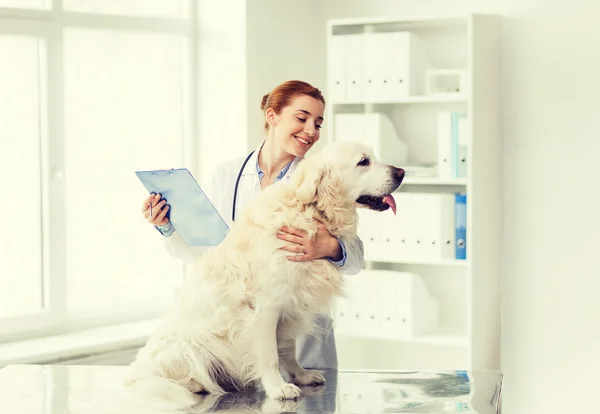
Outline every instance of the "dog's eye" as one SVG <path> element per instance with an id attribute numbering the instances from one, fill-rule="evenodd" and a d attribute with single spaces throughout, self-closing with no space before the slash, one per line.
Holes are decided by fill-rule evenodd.
<path id="1" fill-rule="evenodd" d="M 370 162 L 368 158 L 365 157 L 364 159 L 363 157 L 357 165 L 360 166 L 368 166 Z"/>

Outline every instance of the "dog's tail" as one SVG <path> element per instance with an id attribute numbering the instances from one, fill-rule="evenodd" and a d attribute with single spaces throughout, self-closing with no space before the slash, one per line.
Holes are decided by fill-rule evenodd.
<path id="1" fill-rule="evenodd" d="M 225 392 L 214 376 L 219 372 L 214 369 L 218 366 L 213 358 L 206 354 L 201 353 L 183 343 L 178 344 L 177 353 L 171 348 L 167 348 L 162 352 L 160 360 L 154 359 L 154 369 L 150 367 L 148 363 L 133 362 L 130 373 L 125 380 L 125 385 L 129 390 L 129 398 L 139 404 L 161 410 L 173 410 L 186 409 L 199 403 L 203 398 L 195 393 L 205 393 L 222 396 Z M 174 367 L 186 367 L 185 373 L 180 373 L 181 380 L 169 378 Z"/>
<path id="2" fill-rule="evenodd" d="M 161 377 L 149 372 L 146 375 L 133 377 L 126 380 L 125 385 L 130 391 L 129 399 L 133 400 L 137 404 L 141 404 L 153 409 L 169 411 L 189 408 L 197 404 L 199 400 L 196 395 L 176 382 L 172 380 Z"/>

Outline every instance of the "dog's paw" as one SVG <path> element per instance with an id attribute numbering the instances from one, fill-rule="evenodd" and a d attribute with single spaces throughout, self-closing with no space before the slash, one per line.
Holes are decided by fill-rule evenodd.
<path id="1" fill-rule="evenodd" d="M 266 394 L 268 398 L 276 399 L 281 400 L 294 400 L 299 398 L 301 392 L 300 388 L 293 384 L 287 383 L 280 387 L 273 387 L 266 390 Z"/>
<path id="2" fill-rule="evenodd" d="M 262 402 L 260 413 L 273 413 L 280 414 L 284 412 L 298 412 L 300 402 L 296 399 L 297 400 L 278 400 L 267 398 Z"/>
<path id="3" fill-rule="evenodd" d="M 294 383 L 300 385 L 321 385 L 325 383 L 325 379 L 319 371 L 315 370 L 306 370 L 294 376 Z"/>

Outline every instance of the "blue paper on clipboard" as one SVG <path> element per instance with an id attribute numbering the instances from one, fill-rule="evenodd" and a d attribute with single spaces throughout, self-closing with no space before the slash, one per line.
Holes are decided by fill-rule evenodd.
<path id="1" fill-rule="evenodd" d="M 192 175 L 185 167 L 180 169 L 160 170 L 136 171 L 136 174 L 147 190 L 151 193 L 160 193 L 170 207 L 169 216 L 171 222 L 175 229 L 188 246 L 215 246 L 222 242 L 230 229 Z"/>

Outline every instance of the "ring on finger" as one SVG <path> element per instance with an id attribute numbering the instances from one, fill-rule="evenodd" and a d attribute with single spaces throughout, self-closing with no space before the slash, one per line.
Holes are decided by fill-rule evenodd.
<path id="1" fill-rule="evenodd" d="M 302 253 L 303 255 L 307 254 L 307 247 L 305 245 L 301 245 L 300 247 L 299 245 L 298 251 Z"/>

